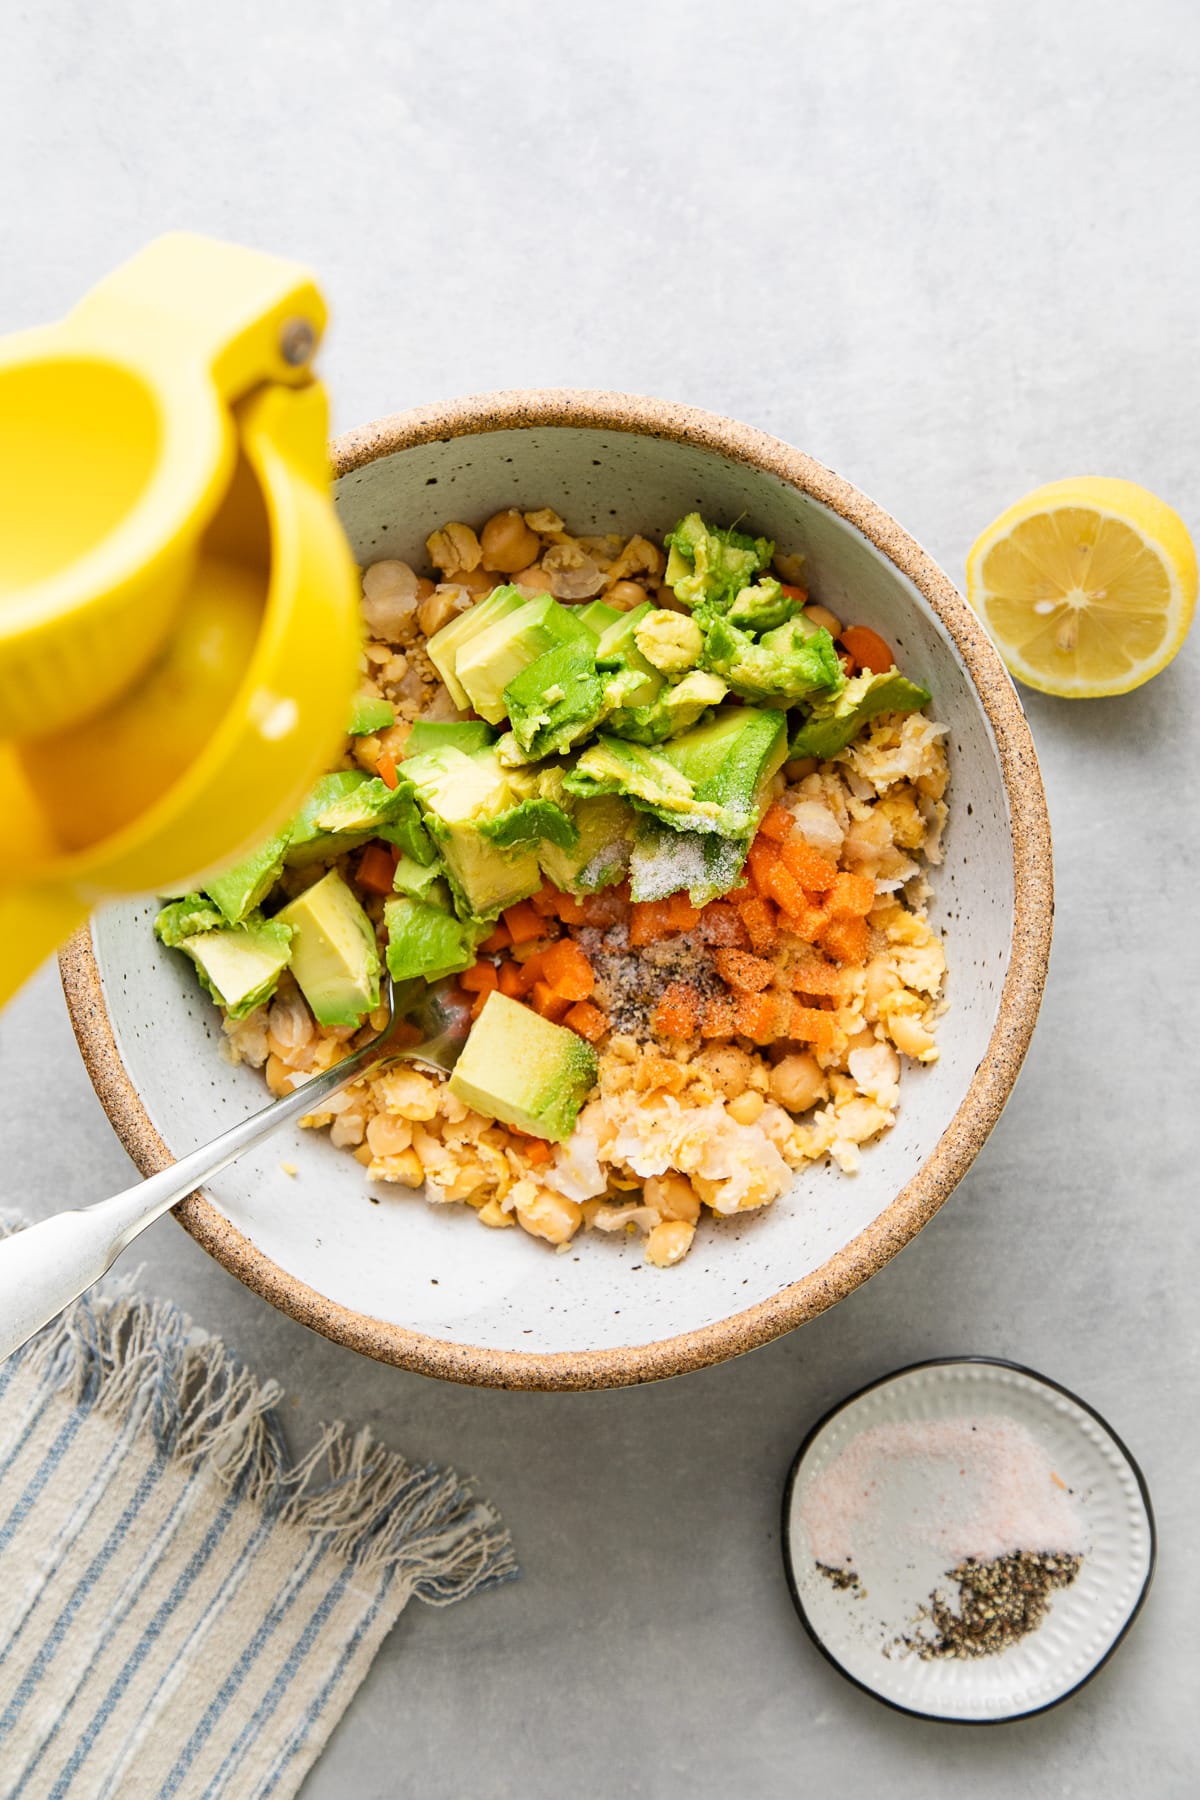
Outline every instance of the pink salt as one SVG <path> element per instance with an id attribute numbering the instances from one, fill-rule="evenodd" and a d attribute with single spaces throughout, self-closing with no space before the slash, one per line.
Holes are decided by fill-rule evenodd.
<path id="1" fill-rule="evenodd" d="M 989 1416 L 879 1425 L 865 1429 L 804 1486 L 800 1510 L 815 1561 L 834 1566 L 859 1567 L 884 1537 L 896 1549 L 937 1551 L 948 1569 L 967 1557 L 987 1560 L 1016 1550 L 1074 1552 L 1082 1549 L 1079 1513 L 1069 1493 L 1058 1483 L 1046 1453 L 1026 1429 L 1010 1417 Z"/>

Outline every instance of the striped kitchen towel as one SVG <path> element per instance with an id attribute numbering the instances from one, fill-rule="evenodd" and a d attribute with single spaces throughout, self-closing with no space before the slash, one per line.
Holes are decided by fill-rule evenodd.
<path id="1" fill-rule="evenodd" d="M 215 1800 L 294 1795 L 408 1598 L 446 1605 L 516 1574 L 512 1545 L 494 1513 L 451 1472 L 410 1465 L 362 1433 L 331 1425 L 301 1462 L 288 1459 L 277 1414 L 278 1385 L 258 1382 L 217 1341 L 196 1333 L 177 1308 L 118 1294 L 85 1298 L 0 1368 L 0 1793 L 8 1800 Z"/>

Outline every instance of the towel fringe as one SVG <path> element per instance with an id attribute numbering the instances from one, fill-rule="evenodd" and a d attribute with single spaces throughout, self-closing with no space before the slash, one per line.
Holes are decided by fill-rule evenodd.
<path id="1" fill-rule="evenodd" d="M 314 1443 L 299 1460 L 290 1459 L 277 1409 L 284 1391 L 274 1379 L 261 1382 L 218 1339 L 199 1332 L 172 1301 L 135 1297 L 128 1278 L 87 1293 L 15 1355 L 46 1389 L 63 1393 L 77 1405 L 152 1434 L 160 1455 L 186 1466 L 203 1460 L 221 1481 L 286 1524 L 327 1539 L 329 1549 L 369 1577 L 392 1570 L 402 1587 L 432 1606 L 447 1605 L 517 1576 L 518 1568 L 510 1536 L 493 1509 L 455 1471 L 410 1463 L 378 1442 L 367 1427 L 352 1433 L 340 1422 L 323 1425 Z M 0 1213 L 0 1237 L 19 1227 L 20 1221 Z"/>

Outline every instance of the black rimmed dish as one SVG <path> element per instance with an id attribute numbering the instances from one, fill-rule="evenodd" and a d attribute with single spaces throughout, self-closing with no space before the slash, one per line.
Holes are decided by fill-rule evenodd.
<path id="1" fill-rule="evenodd" d="M 814 1426 L 800 1447 L 785 1482 L 781 1534 L 785 1571 L 799 1618 L 818 1649 L 849 1681 L 896 1710 L 949 1722 L 988 1725 L 1030 1716 L 1060 1704 L 1087 1683 L 1120 1645 L 1145 1601 L 1156 1563 L 1156 1529 L 1146 1482 L 1134 1458 L 1106 1421 L 1079 1397 L 1034 1370 L 1003 1360 L 966 1357 L 925 1362 L 896 1371 L 843 1400 Z M 1050 1593 L 1041 1625 L 989 1655 L 923 1657 L 916 1647 L 937 1635 L 927 1615 L 931 1571 L 913 1551 L 915 1506 L 923 1490 L 895 1476 L 874 1496 L 870 1568 L 851 1569 L 817 1561 L 827 1527 L 817 1504 L 817 1483 L 863 1432 L 879 1427 L 909 1427 L 914 1435 L 959 1430 L 964 1421 L 987 1422 L 992 1438 L 1016 1433 L 1042 1453 L 1078 1527 L 1076 1543 L 1012 1545 L 1030 1553 L 1078 1551 L 1081 1560 L 1073 1582 Z M 952 1583 L 938 1584 L 956 1602 Z"/>

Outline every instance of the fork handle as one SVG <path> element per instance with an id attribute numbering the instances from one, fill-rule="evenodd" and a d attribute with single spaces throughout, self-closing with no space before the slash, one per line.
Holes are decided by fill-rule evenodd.
<path id="1" fill-rule="evenodd" d="M 364 1064 L 386 1060 L 376 1039 L 157 1174 L 112 1197 L 84 1208 L 64 1211 L 0 1240 L 0 1363 L 108 1271 L 115 1259 L 147 1226 L 246 1151 L 292 1119 L 319 1109 L 319 1103 L 361 1074 Z"/>

